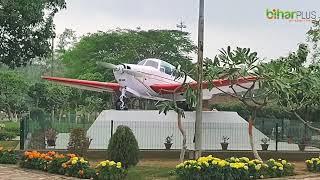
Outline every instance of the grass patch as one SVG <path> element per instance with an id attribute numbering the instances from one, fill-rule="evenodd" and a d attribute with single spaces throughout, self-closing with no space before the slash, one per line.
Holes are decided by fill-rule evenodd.
<path id="1" fill-rule="evenodd" d="M 4 148 L 5 149 L 15 149 L 19 143 L 19 141 L 0 141 L 0 146 Z"/>
<path id="2" fill-rule="evenodd" d="M 173 168 L 165 167 L 159 167 L 141 166 L 137 166 L 129 169 L 128 174 L 128 180 L 144 180 L 163 179 L 174 179 L 174 177 L 170 176 L 169 173 Z"/>

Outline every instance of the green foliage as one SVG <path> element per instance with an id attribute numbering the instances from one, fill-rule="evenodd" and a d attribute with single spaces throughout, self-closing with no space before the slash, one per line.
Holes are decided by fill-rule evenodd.
<path id="1" fill-rule="evenodd" d="M 66 169 L 62 167 L 62 164 L 67 162 L 68 160 L 68 158 L 64 156 L 63 157 L 55 158 L 51 161 L 50 162 L 49 164 L 48 162 L 48 172 L 51 173 L 64 175 L 66 173 Z"/>
<path id="2" fill-rule="evenodd" d="M 107 153 L 109 158 L 114 161 L 119 162 L 121 162 L 125 168 L 127 168 L 131 166 L 135 166 L 139 161 L 139 148 L 138 143 L 132 131 L 129 127 L 121 125 L 117 127 L 116 131 L 110 139 L 109 141 Z"/>
<path id="3" fill-rule="evenodd" d="M 8 132 L 4 130 L 0 130 L 0 141 L 8 141 L 13 139 L 17 136 L 16 133 L 12 132 Z"/>
<path id="4" fill-rule="evenodd" d="M 87 151 L 89 148 L 90 144 L 92 140 L 86 136 L 86 132 L 84 129 L 80 128 L 74 128 L 76 129 L 72 129 L 71 132 L 69 141 L 68 146 L 68 151 L 72 153 L 74 153 L 78 155 L 82 156 L 86 155 Z"/>
<path id="5" fill-rule="evenodd" d="M 313 172 L 320 172 L 320 161 L 319 157 L 314 158 L 308 159 L 305 161 L 308 171 Z"/>
<path id="6" fill-rule="evenodd" d="M 3 150 L 1 146 L 0 148 L 0 164 L 16 164 L 17 162 L 18 156 L 14 151 L 10 149 L 6 150 Z"/>
<path id="7" fill-rule="evenodd" d="M 182 64 L 182 68 L 188 70 L 191 65 L 192 58 L 187 54 L 189 54 L 195 51 L 195 46 L 190 39 L 187 33 L 174 30 L 151 30 L 147 31 L 137 30 L 113 30 L 115 31 L 99 32 L 83 36 L 79 42 L 69 51 L 66 52 L 62 57 L 67 69 L 67 73 L 69 77 L 77 78 L 81 75 L 85 74 L 98 72 L 103 75 L 105 81 L 110 81 L 114 80 L 113 76 L 111 71 L 106 71 L 97 67 L 96 62 L 99 61 L 103 61 L 115 64 L 124 63 L 136 63 L 141 60 L 147 58 L 159 58 L 167 61 L 173 64 L 178 63 Z"/>
<path id="8" fill-rule="evenodd" d="M 107 160 L 99 163 L 96 168 L 97 172 L 97 176 L 96 179 L 99 180 L 119 180 L 126 179 L 127 174 L 127 170 L 122 167 L 121 162 L 116 162 Z"/>
<path id="9" fill-rule="evenodd" d="M 90 167 L 89 163 L 82 158 L 74 157 L 75 158 L 71 158 L 68 162 L 66 162 L 67 167 L 66 170 L 66 175 L 70 176 L 75 177 L 81 178 L 88 179 L 92 178 L 96 176 L 96 174 L 95 170 Z"/>
<path id="10" fill-rule="evenodd" d="M 0 111 L 2 111 L 6 112 L 9 116 L 9 118 L 12 118 L 12 110 L 15 110 L 19 112 L 19 110 L 23 109 L 25 104 L 25 94 L 24 94 L 27 87 L 27 83 L 24 80 L 19 74 L 14 71 L 8 70 L 1 71 L 3 70 L 0 71 L 0 84 L 2 84 L 0 87 Z"/>
<path id="11" fill-rule="evenodd" d="M 308 37 L 308 41 L 312 43 L 312 51 L 313 49 L 312 56 L 312 63 L 319 63 L 320 57 L 320 49 L 319 45 L 320 37 L 320 20 L 314 20 L 313 23 L 312 27 L 310 29 L 307 33 Z"/>
<path id="12" fill-rule="evenodd" d="M 32 58 L 45 56 L 50 50 L 50 44 L 48 40 L 54 36 L 54 32 L 53 17 L 59 10 L 65 8 L 65 0 L 49 0 L 45 1 L 41 0 L 35 0 L 31 1 L 19 0 L 12 1 L 8 0 L 2 0 L 1 3 L 0 20 L 1 34 L 0 59 L 1 62 L 7 65 L 11 68 L 19 67 L 30 63 Z"/>

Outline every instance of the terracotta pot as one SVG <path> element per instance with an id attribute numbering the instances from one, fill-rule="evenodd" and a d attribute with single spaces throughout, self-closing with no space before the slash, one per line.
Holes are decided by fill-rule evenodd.
<path id="1" fill-rule="evenodd" d="M 262 149 L 263 151 L 267 151 L 268 149 L 269 144 L 261 144 Z"/>
<path id="2" fill-rule="evenodd" d="M 56 146 L 55 141 L 56 140 L 48 139 L 47 140 L 47 145 L 50 146 Z"/>
<path id="3" fill-rule="evenodd" d="M 227 150 L 228 146 L 229 143 L 221 143 L 222 150 Z"/>
<path id="4" fill-rule="evenodd" d="M 173 143 L 164 143 L 166 149 L 169 150 L 171 147 Z"/>

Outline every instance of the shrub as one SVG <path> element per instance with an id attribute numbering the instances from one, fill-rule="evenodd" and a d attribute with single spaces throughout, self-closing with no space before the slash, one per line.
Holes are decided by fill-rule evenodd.
<path id="1" fill-rule="evenodd" d="M 116 162 L 107 160 L 99 163 L 96 168 L 97 172 L 97 176 L 96 179 L 101 180 L 120 180 L 125 179 L 126 175 L 127 175 L 127 171 L 122 167 L 121 162 Z"/>
<path id="2" fill-rule="evenodd" d="M 201 157 L 197 160 L 189 160 L 177 165 L 175 171 L 177 179 L 202 179 L 207 180 L 211 179 L 220 180 L 240 180 L 257 179 L 267 177 L 279 177 L 284 176 L 293 175 L 294 166 L 286 161 L 280 159 L 277 161 L 271 159 L 264 163 L 258 160 L 250 160 L 246 157 L 238 158 L 233 157 L 228 159 L 223 160 L 218 158 L 212 157 L 211 155 L 206 157 Z"/>
<path id="3" fill-rule="evenodd" d="M 69 152 L 74 153 L 80 156 L 84 156 L 86 154 L 92 140 L 93 139 L 89 139 L 86 135 L 86 131 L 84 129 L 80 128 L 74 128 L 76 129 L 72 129 L 69 142 L 68 145 L 68 150 Z"/>
<path id="4" fill-rule="evenodd" d="M 290 163 L 289 163 L 285 160 L 279 159 L 277 160 L 271 159 L 266 162 L 266 163 L 268 166 L 267 173 L 268 177 L 278 177 L 294 175 L 294 166 Z"/>
<path id="5" fill-rule="evenodd" d="M 132 131 L 129 127 L 120 125 L 122 126 L 117 127 L 116 131 L 110 139 L 109 141 L 107 153 L 108 153 L 108 157 L 112 160 L 117 162 L 121 162 L 123 164 L 124 168 L 128 168 L 130 166 L 135 166 L 139 161 L 139 148 L 138 143 Z"/>
<path id="6" fill-rule="evenodd" d="M 1 148 L 0 146 L 0 164 L 15 164 L 17 163 L 17 159 L 18 157 L 13 150 L 9 149 L 7 150 L 3 150 L 2 146 Z"/>
<path id="7" fill-rule="evenodd" d="M 1 131 L 0 132 L 0 140 L 2 141 L 6 141 L 11 140 L 16 137 L 16 133 L 12 132 L 8 132 L 4 130 L 3 130 Z"/>
<path id="8" fill-rule="evenodd" d="M 62 154 L 56 153 L 55 152 L 53 159 L 47 163 L 47 169 L 49 173 L 59 174 L 63 175 L 67 172 L 65 172 L 65 168 L 62 167 L 62 164 L 67 162 L 70 158 L 67 158 L 69 157 Z"/>
<path id="9" fill-rule="evenodd" d="M 307 166 L 308 171 L 315 172 L 320 172 L 320 159 L 318 158 L 312 158 L 305 161 L 305 162 Z"/>
<path id="10" fill-rule="evenodd" d="M 75 177 L 88 179 L 93 178 L 94 178 L 96 174 L 94 169 L 90 168 L 89 162 L 84 159 L 85 158 L 75 156 L 70 159 L 65 163 L 62 164 L 62 167 L 65 168 L 66 175 Z"/>

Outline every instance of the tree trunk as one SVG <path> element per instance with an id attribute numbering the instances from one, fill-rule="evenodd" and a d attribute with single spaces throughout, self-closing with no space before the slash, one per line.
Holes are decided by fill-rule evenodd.
<path id="1" fill-rule="evenodd" d="M 253 135 L 253 122 L 254 122 L 252 118 L 250 116 L 249 121 L 249 126 L 248 131 L 249 135 L 249 139 L 253 154 L 256 160 L 257 159 L 259 160 L 262 161 L 261 157 L 259 155 L 257 150 L 255 146 Z"/>
<path id="2" fill-rule="evenodd" d="M 186 134 L 182 126 L 182 120 L 181 122 L 182 115 L 181 113 L 177 113 L 178 115 L 177 119 L 178 121 L 178 127 L 183 137 L 183 141 L 180 155 L 180 162 L 183 162 L 184 161 L 185 153 L 187 148 L 186 141 Z"/>
<path id="3" fill-rule="evenodd" d="M 10 107 L 8 105 L 7 109 L 7 113 L 10 121 L 12 121 L 13 117 Z"/>

